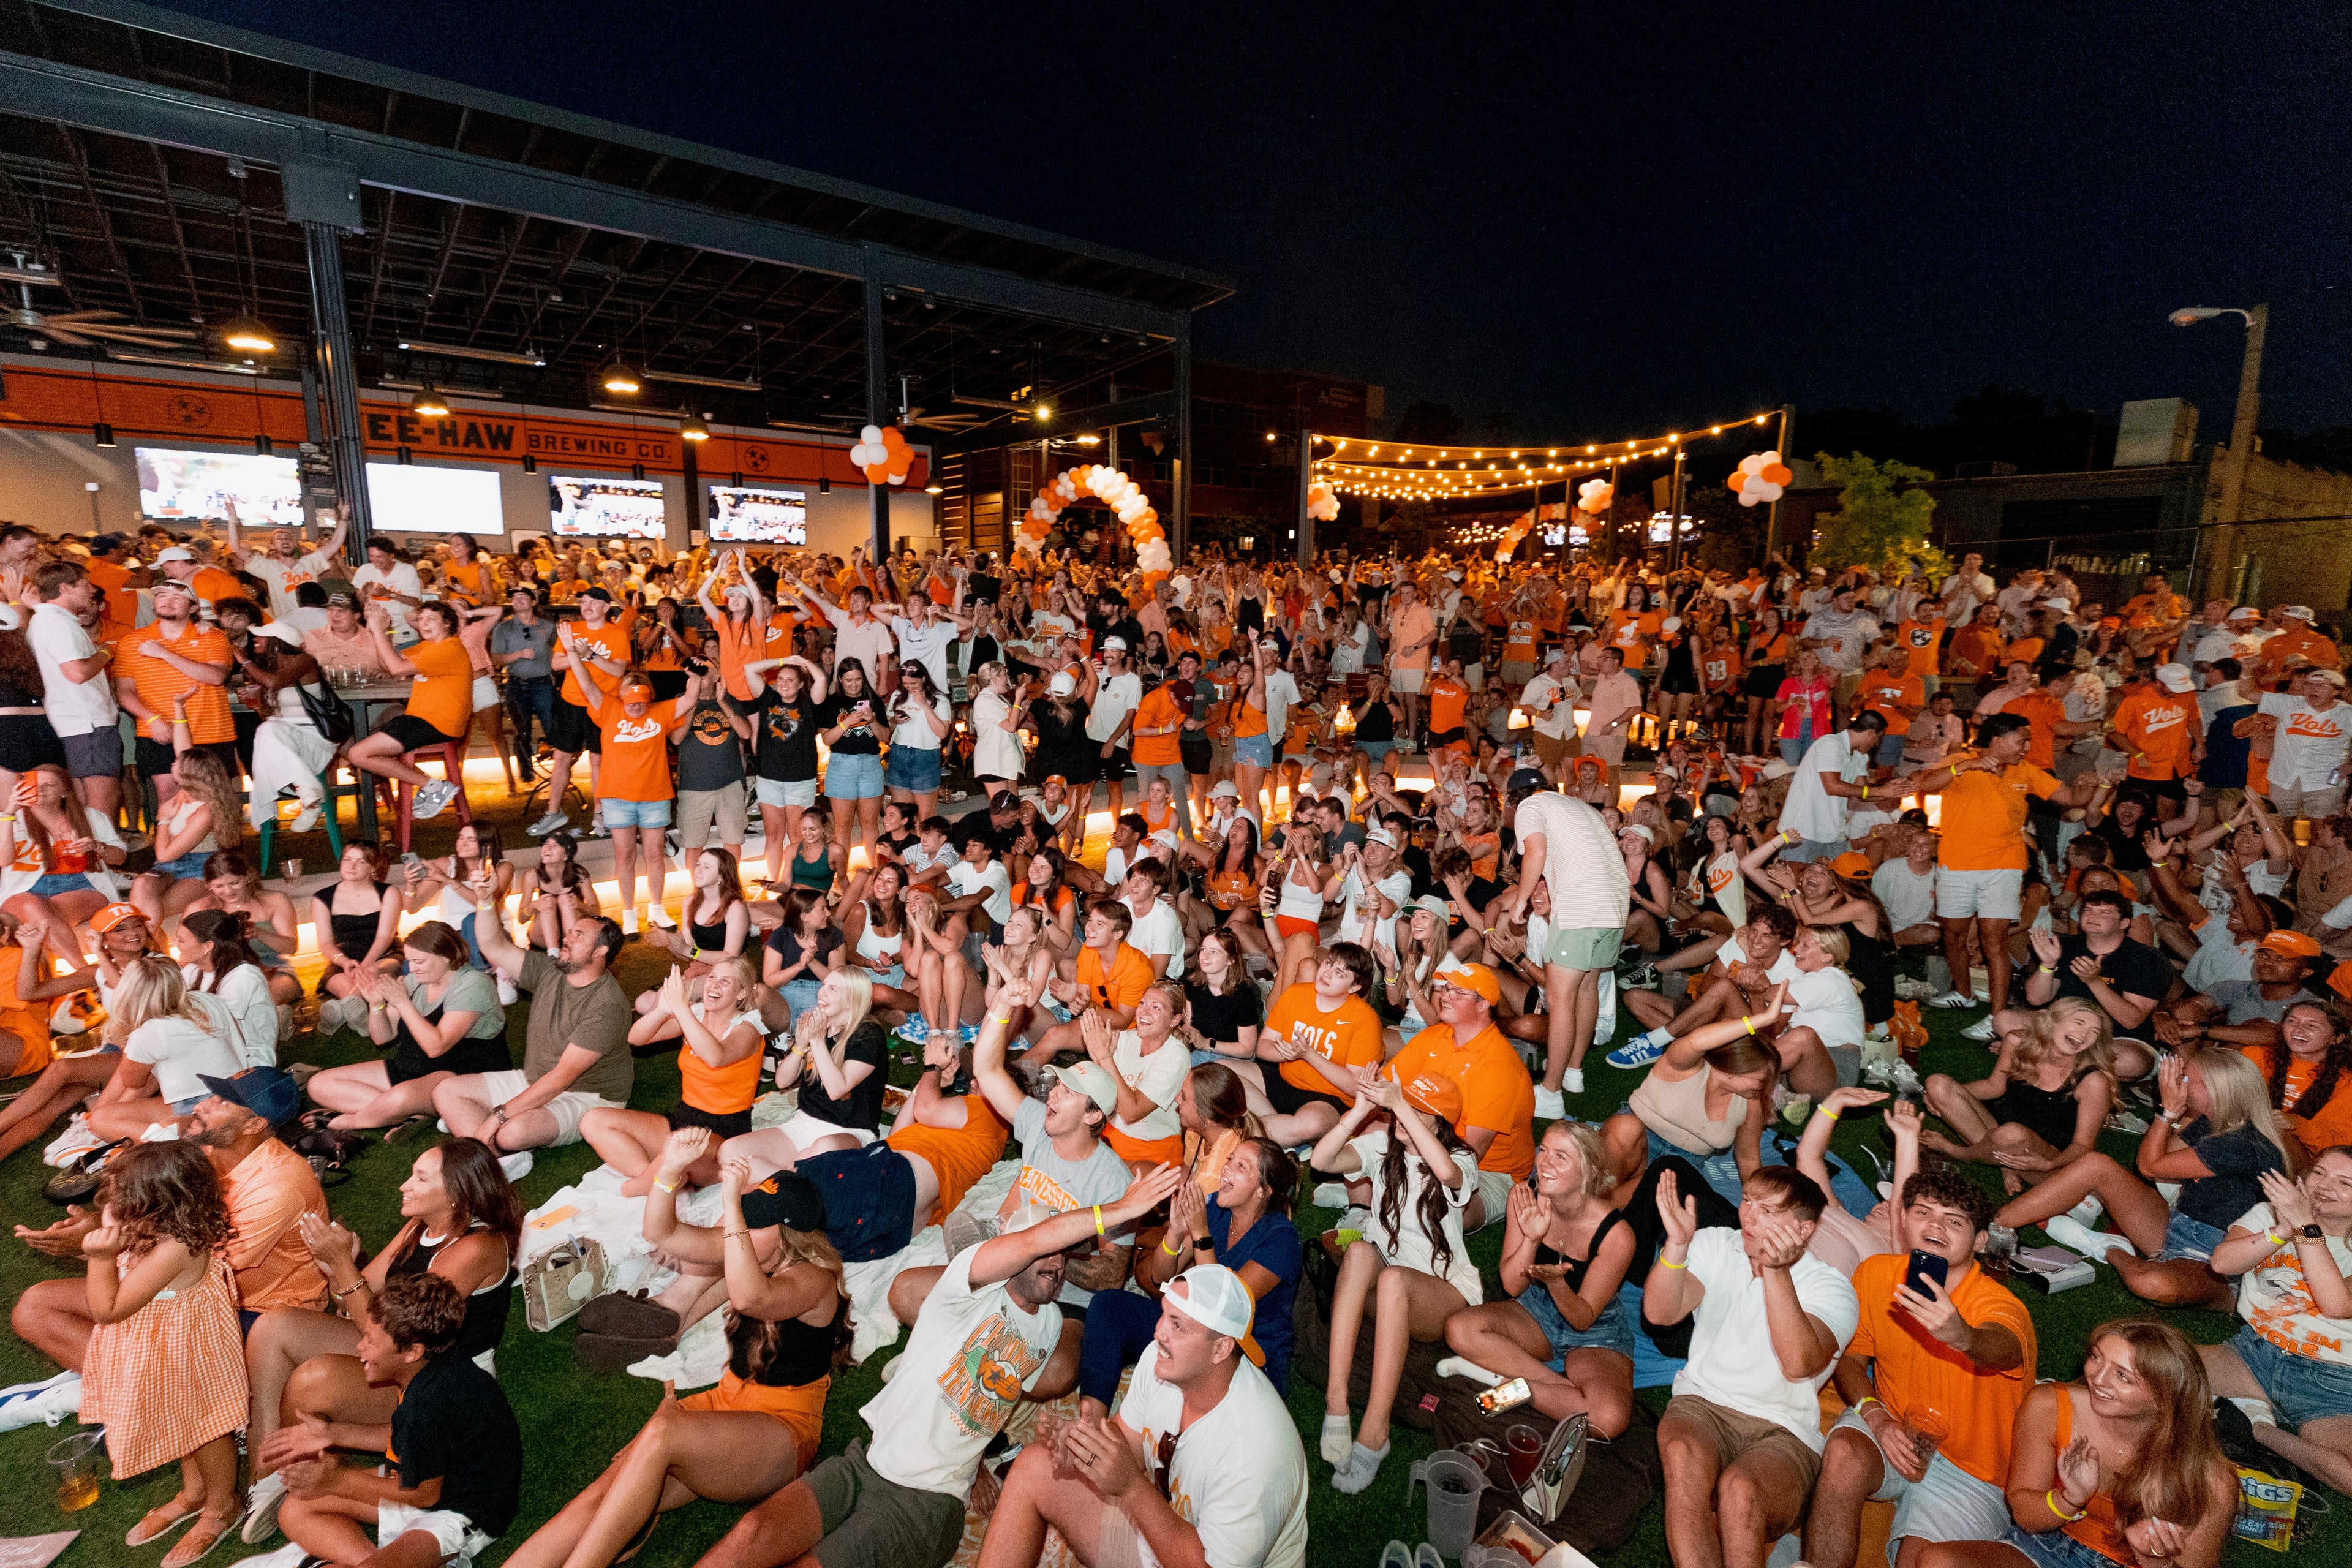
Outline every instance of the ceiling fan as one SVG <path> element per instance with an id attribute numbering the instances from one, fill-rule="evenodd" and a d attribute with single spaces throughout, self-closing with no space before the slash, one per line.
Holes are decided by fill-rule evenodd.
<path id="1" fill-rule="evenodd" d="M 63 287 L 63 279 L 38 262 L 29 262 L 22 252 L 14 254 L 15 266 L 0 269 L 0 277 L 18 284 L 21 307 L 5 313 L 8 323 L 47 340 L 70 347 L 85 347 L 100 341 L 153 349 L 168 348 L 197 337 L 193 330 L 154 327 L 124 320 L 121 311 L 100 310 L 45 314 L 34 308 L 31 286 L 39 285 Z"/>

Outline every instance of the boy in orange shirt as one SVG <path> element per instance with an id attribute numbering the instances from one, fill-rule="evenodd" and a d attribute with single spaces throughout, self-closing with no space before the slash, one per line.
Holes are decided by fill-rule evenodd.
<path id="1" fill-rule="evenodd" d="M 1269 1138 L 1287 1148 L 1321 1138 L 1354 1103 L 1358 1068 L 1378 1068 L 1384 1051 L 1382 1025 L 1364 998 L 1380 973 L 1373 956 L 1358 942 L 1335 942 L 1321 953 L 1311 983 L 1294 984 L 1277 997 L 1260 1033 L 1257 1062 L 1230 1064 L 1254 1091 L 1248 1097 Z"/>
<path id="2" fill-rule="evenodd" d="M 1882 772 L 1898 772 L 1912 721 L 1926 709 L 1927 694 L 1922 678 L 1911 669 L 1913 655 L 1898 642 L 1877 656 L 1875 667 L 1865 670 L 1858 689 L 1864 710 L 1876 711 L 1887 721 L 1874 761 Z"/>
<path id="3" fill-rule="evenodd" d="M 1441 672 L 1428 688 L 1430 719 L 1427 746 L 1432 752 L 1450 749 L 1468 752 L 1469 744 L 1465 724 L 1466 704 L 1470 694 L 1462 660 L 1448 658 L 1442 665 Z"/>
<path id="4" fill-rule="evenodd" d="M 2153 678 L 2127 694 L 2112 717 L 2106 744 L 2126 753 L 2126 776 L 2154 786 L 2160 819 L 2174 816 L 2186 795 L 2179 783 L 2194 772 L 2202 741 L 2193 676 L 2186 665 L 2168 664 L 2157 668 Z"/>

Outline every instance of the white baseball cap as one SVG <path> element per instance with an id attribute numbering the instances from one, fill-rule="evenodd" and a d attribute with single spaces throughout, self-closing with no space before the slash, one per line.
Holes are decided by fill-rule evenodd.
<path id="1" fill-rule="evenodd" d="M 1214 784 L 1210 792 L 1210 798 L 1238 798 L 1238 789 L 1236 784 L 1228 779 Z"/>
<path id="2" fill-rule="evenodd" d="M 175 562 L 194 562 L 197 556 L 184 547 L 173 546 L 160 552 L 156 558 L 156 564 L 162 564 Z"/>
<path id="3" fill-rule="evenodd" d="M 2309 623 L 2315 618 L 2311 607 L 2298 605 L 2285 606 L 2282 613 L 2287 618 L 2297 619 Z"/>
<path id="4" fill-rule="evenodd" d="M 2187 666 L 2176 663 L 2168 663 L 2158 667 L 2155 672 L 2157 679 L 2167 689 L 2178 693 L 2184 693 L 2193 689 L 2194 683 L 2191 670 Z"/>
<path id="5" fill-rule="evenodd" d="M 2224 619 L 2233 621 L 2242 619 L 2252 619 L 2258 620 L 2262 618 L 2262 612 L 2255 607 L 2241 605 L 2231 609 Z"/>
<path id="6" fill-rule="evenodd" d="M 1264 1353 L 1250 1335 L 1255 1303 L 1244 1283 L 1234 1270 L 1218 1264 L 1196 1265 L 1177 1277 L 1163 1292 L 1163 1303 L 1205 1327 L 1213 1334 L 1234 1338 L 1254 1364 L 1264 1365 Z"/>
<path id="7" fill-rule="evenodd" d="M 1123 637 L 1114 636 L 1106 637 L 1102 645 L 1102 651 L 1126 651 L 1129 646 Z"/>
<path id="8" fill-rule="evenodd" d="M 1050 696 L 1066 696 L 1076 692 L 1076 679 L 1068 671 L 1056 672 L 1050 679 L 1047 688 Z"/>

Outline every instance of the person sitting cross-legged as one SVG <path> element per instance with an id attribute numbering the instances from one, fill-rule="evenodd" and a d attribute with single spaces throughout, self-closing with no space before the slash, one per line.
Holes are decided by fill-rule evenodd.
<path id="1" fill-rule="evenodd" d="M 1157 1331 L 1138 1363 L 1117 1415 L 1091 1415 L 1061 1427 L 1052 1441 L 1031 1444 L 1007 1471 L 980 1558 L 980 1568 L 1035 1568 L 1050 1524 L 1085 1568 L 1119 1568 L 1143 1562 L 1214 1563 L 1219 1568 L 1299 1568 L 1306 1556 L 1307 1475 L 1303 1447 L 1279 1391 L 1255 1364 L 1263 1358 L 1250 1333 L 1256 1302 L 1239 1275 L 1221 1265 L 1207 1262 L 1181 1273 L 1163 1291 Z"/>
<path id="2" fill-rule="evenodd" d="M 1805 1250 L 1827 1199 L 1814 1182 L 1784 1166 L 1756 1170 L 1744 1185 L 1738 1228 L 1699 1228 L 1696 1206 L 1670 1172 L 1658 1181 L 1655 1202 L 1664 1227 L 1662 1244 L 1644 1281 L 1643 1318 L 1660 1330 L 1692 1319 L 1690 1348 L 1656 1434 L 1665 1481 L 1664 1523 L 1669 1553 L 1680 1568 L 1761 1564 L 1773 1543 L 1802 1517 L 1822 1461 L 1817 1393 L 1855 1331 L 1859 1310 L 1853 1286 Z"/>
<path id="3" fill-rule="evenodd" d="M 2005 1488 L 2016 1414 L 2033 1387 L 2038 1340 L 2024 1303 L 1976 1266 L 1975 1248 L 1993 1212 L 1989 1196 L 1954 1166 L 1937 1165 L 1910 1176 L 1901 1190 L 1900 1234 L 1913 1251 L 1866 1258 L 1852 1278 L 1861 1320 L 1833 1373 L 1848 1409 L 1828 1434 L 1820 1479 L 1804 1524 L 1805 1556 L 1818 1568 L 1853 1568 L 1864 1500 L 1892 1501 L 1896 1507 L 1889 1535 L 1894 1568 L 1914 1568 L 1926 1546 L 1942 1541 L 1993 1539 L 2009 1526 Z M 1941 1261 L 1943 1277 L 1911 1265 L 1921 1256 Z"/>
<path id="4" fill-rule="evenodd" d="M 383 1419 L 350 1422 L 311 1419 L 278 1430 L 262 1454 L 290 1489 L 276 1517 L 293 1544 L 280 1554 L 291 1563 L 322 1562 L 341 1568 L 429 1568 L 470 1563 L 504 1531 L 519 1509 L 523 1458 L 518 1423 L 496 1380 L 454 1346 L 468 1313 L 458 1288 L 434 1273 L 394 1277 L 363 1306 L 356 1357 L 370 1390 L 380 1397 Z M 351 1467 L 331 1457 L 337 1448 L 384 1455 L 390 1464 Z"/>

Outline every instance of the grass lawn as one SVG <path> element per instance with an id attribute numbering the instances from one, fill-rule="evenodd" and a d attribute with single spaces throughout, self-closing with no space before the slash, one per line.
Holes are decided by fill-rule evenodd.
<path id="1" fill-rule="evenodd" d="M 499 1376 L 520 1419 L 528 1451 L 521 1516 L 484 1563 L 494 1563 L 593 1478 L 640 1426 L 658 1399 L 659 1385 L 624 1375 L 599 1378 L 572 1358 L 572 1323 L 544 1335 L 530 1332 L 518 1309 L 499 1352 Z M 134 1553 L 118 1543 L 142 1512 L 166 1500 L 177 1487 L 177 1467 L 166 1467 L 126 1485 L 106 1484 L 97 1505 L 73 1516 L 59 1514 L 43 1450 L 75 1428 L 35 1426 L 0 1436 L 0 1467 L 17 1479 L 0 1492 L 0 1537 L 79 1527 L 89 1533 L 63 1559 L 68 1565 L 160 1559 L 163 1545 Z M 1328 1488 L 1328 1468 L 1312 1458 L 1322 1394 L 1294 1381 L 1289 1405 L 1310 1458 L 1311 1563 L 1370 1568 L 1391 1537 L 1417 1544 L 1425 1535 L 1425 1514 L 1404 1504 L 1408 1468 L 1433 1447 L 1426 1436 L 1398 1426 L 1392 1455 L 1369 1492 L 1349 1500 Z M 2089 1330 L 2103 1320 L 2144 1310 L 2104 1268 L 2095 1284 L 2051 1299 L 2025 1290 L 2039 1329 L 2042 1376 L 2064 1378 L 2078 1370 Z M 349 1182 L 330 1194 L 335 1213 L 371 1247 L 382 1246 L 398 1226 L 396 1189 L 422 1141 L 370 1146 Z M 730 1526 L 737 1510 L 699 1502 L 667 1517 L 638 1561 L 653 1568 L 688 1565 Z M 836 1452 L 865 1430 L 856 1413 L 877 1390 L 886 1351 L 837 1379 L 828 1405 L 824 1451 Z M 45 1225 L 57 1214 L 37 1194 L 48 1172 L 27 1153 L 0 1168 L 0 1206 L 12 1221 Z M 1979 1077 L 1990 1058 L 1957 1035 L 1972 1016 L 1927 1012 L 1933 1038 L 1922 1068 Z M 522 1189 L 532 1205 L 593 1167 L 585 1145 L 541 1154 Z M 28 1283 L 68 1271 L 11 1240 L 0 1240 L 0 1297 L 12 1301 Z M 1596 1051 L 1576 1113 L 1595 1120 L 1617 1109 L 1636 1078 L 1601 1067 Z M 2297 1546 L 2326 1562 L 2352 1562 L 2352 1524 L 2342 1512 L 2307 1524 Z M 677 1083 L 674 1054 L 640 1060 L 635 1103 L 650 1108 L 675 1103 Z M 1654 1502 L 1632 1542 L 1607 1562 L 1639 1568 L 1667 1561 Z M 56 1370 L 9 1335 L 0 1333 L 0 1384 L 45 1377 Z M 355 1035 L 327 1042 L 299 1039 L 288 1056 L 331 1065 L 364 1055 Z M 632 995 L 656 984 L 667 964 L 633 943 L 618 973 Z M 2234 1332 L 2234 1320 L 2215 1313 L 2169 1314 L 2193 1340 L 2218 1342 Z M 1498 1225 L 1472 1241 L 1493 1296 L 1502 1231 Z M 1875 1121 L 1859 1116 L 1839 1130 L 1839 1146 L 1874 1136 Z M 2232 1542 L 2231 1561 L 2253 1564 L 2273 1560 L 2251 1546 Z M 1338 1216 L 1310 1210 L 1298 1217 L 1310 1235 Z M 225 1563 L 253 1553 L 230 1541 L 209 1561 Z M 510 1039 L 520 1060 L 523 1008 L 514 1009 Z M 1663 1388 L 1641 1394 L 1654 1411 L 1665 1403 Z M 2113 1139 L 2114 1152 L 2127 1154 L 2128 1140 Z"/>

